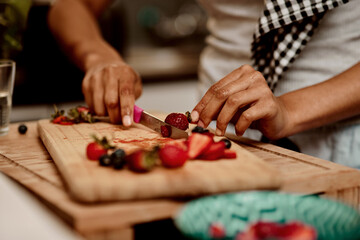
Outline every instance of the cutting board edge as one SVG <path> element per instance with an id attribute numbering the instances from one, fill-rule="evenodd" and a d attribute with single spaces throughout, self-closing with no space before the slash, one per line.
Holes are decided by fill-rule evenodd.
<path id="1" fill-rule="evenodd" d="M 92 203 L 96 202 L 102 200 L 95 196 L 97 195 L 90 181 L 79 181 L 80 178 L 73 180 L 73 175 L 69 173 L 64 165 L 63 161 L 56 157 L 52 157 L 53 160 L 60 173 L 67 176 L 61 176 L 65 183 L 65 188 L 72 198 L 80 202 L 88 203 Z M 56 150 L 50 143 L 52 140 L 55 144 L 54 138 L 46 138 L 45 133 L 46 129 L 39 126 L 44 122 L 49 122 L 49 119 L 43 119 L 38 121 L 37 125 L 38 133 L 45 147 L 51 156 L 61 156 L 60 151 Z M 93 189 L 91 195 L 88 189 Z M 86 185 L 90 186 L 87 189 Z"/>

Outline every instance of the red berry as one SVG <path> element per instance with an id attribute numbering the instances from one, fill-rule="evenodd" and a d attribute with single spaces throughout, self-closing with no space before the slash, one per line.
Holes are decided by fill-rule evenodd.
<path id="1" fill-rule="evenodd" d="M 220 142 L 213 142 L 206 150 L 202 152 L 198 158 L 200 159 L 207 160 L 216 160 L 222 158 L 224 155 L 224 151 L 226 148 L 225 143 L 222 141 L 218 141 Z"/>
<path id="2" fill-rule="evenodd" d="M 209 234 L 211 238 L 220 239 L 224 238 L 226 235 L 225 227 L 221 223 L 217 222 L 215 222 L 211 224 L 209 228 Z"/>
<path id="3" fill-rule="evenodd" d="M 222 158 L 229 159 L 235 159 L 237 157 L 237 153 L 234 151 L 229 149 L 225 149 Z"/>
<path id="4" fill-rule="evenodd" d="M 88 159 L 93 160 L 97 160 L 103 155 L 107 153 L 107 149 L 105 148 L 100 144 L 96 142 L 92 142 L 87 145 L 86 153 L 88 158 Z"/>
<path id="5" fill-rule="evenodd" d="M 213 138 L 207 135 L 198 133 L 192 133 L 188 139 L 188 155 L 190 159 L 194 159 L 204 152 L 208 147 L 210 147 L 213 142 Z"/>
<path id="6" fill-rule="evenodd" d="M 186 115 L 185 115 L 181 113 L 171 113 L 166 117 L 165 122 L 167 123 L 182 130 L 184 130 L 188 129 L 189 125 L 188 119 L 187 119 Z"/>
<path id="7" fill-rule="evenodd" d="M 277 237 L 278 237 L 284 240 L 304 240 L 302 239 L 311 240 L 315 240 L 317 237 L 315 229 L 310 226 L 304 224 L 300 222 L 289 222 L 289 223 L 282 225 L 279 231 L 278 232 Z"/>
<path id="8" fill-rule="evenodd" d="M 130 170 L 137 172 L 145 172 L 149 171 L 155 166 L 157 158 L 158 158 L 157 154 L 157 150 L 149 151 L 145 151 L 147 150 L 140 149 L 126 156 L 125 159 L 127 163 Z"/>
<path id="9" fill-rule="evenodd" d="M 159 157 L 161 161 L 163 166 L 170 168 L 176 168 L 180 167 L 184 165 L 188 158 L 187 151 L 180 147 L 181 146 L 170 144 L 168 144 L 159 149 Z"/>
<path id="10" fill-rule="evenodd" d="M 161 133 L 163 137 L 170 137 L 171 133 L 171 127 L 167 125 L 163 125 L 159 128 L 161 129 Z"/>
<path id="11" fill-rule="evenodd" d="M 84 106 L 80 106 L 76 108 L 79 113 L 83 112 L 88 113 L 89 112 L 89 108 Z"/>

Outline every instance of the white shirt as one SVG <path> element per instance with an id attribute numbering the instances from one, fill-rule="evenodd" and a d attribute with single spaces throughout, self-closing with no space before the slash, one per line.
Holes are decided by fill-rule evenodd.
<path id="1" fill-rule="evenodd" d="M 354 65 L 360 60 L 360 0 L 353 0 L 326 13 L 311 39 L 295 61 L 285 73 L 276 88 L 274 94 L 278 96 L 288 92 L 324 81 L 340 73 Z M 263 0 L 198 0 L 208 12 L 208 29 L 210 33 L 206 40 L 207 45 L 200 57 L 199 76 L 199 89 L 200 97 L 207 91 L 209 87 L 232 71 L 244 64 L 251 64 L 251 45 L 255 28 L 264 6 Z M 360 115 L 350 124 L 338 124 L 311 130 L 290 137 L 300 148 L 302 152 L 315 156 L 350 166 L 360 168 Z M 248 130 L 245 136 L 259 140 L 260 133 Z"/>

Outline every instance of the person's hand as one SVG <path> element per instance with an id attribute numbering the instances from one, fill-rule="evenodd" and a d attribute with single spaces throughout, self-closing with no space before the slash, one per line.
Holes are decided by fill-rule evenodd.
<path id="1" fill-rule="evenodd" d="M 283 137 L 289 124 L 288 115 L 287 111 L 283 103 L 277 98 L 273 94 L 261 73 L 254 70 L 250 65 L 245 65 L 235 70 L 219 81 L 210 88 L 193 110 L 191 114 L 193 122 L 202 127 L 207 127 L 212 120 L 217 120 L 216 135 L 224 135 L 229 121 L 235 124 L 236 135 L 243 135 L 246 129 L 250 127 L 260 130 L 265 136 L 271 139 L 277 139 Z"/>
<path id="2" fill-rule="evenodd" d="M 141 79 L 137 73 L 127 64 L 121 61 L 114 61 L 110 62 L 104 63 L 94 65 L 87 71 L 82 84 L 82 90 L 86 101 L 91 111 L 95 112 L 95 114 L 100 116 L 109 115 L 111 123 L 119 123 L 121 120 L 124 126 L 131 126 L 133 119 L 133 110 L 136 97 L 137 98 L 141 95 L 142 89 Z"/>

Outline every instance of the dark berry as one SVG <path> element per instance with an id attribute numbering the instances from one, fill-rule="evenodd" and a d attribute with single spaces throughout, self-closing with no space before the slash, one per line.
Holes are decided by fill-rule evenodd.
<path id="1" fill-rule="evenodd" d="M 222 141 L 225 143 L 225 146 L 228 150 L 231 146 L 231 141 L 227 139 L 224 138 L 224 139 L 219 140 Z"/>
<path id="2" fill-rule="evenodd" d="M 27 126 L 25 124 L 21 124 L 20 126 L 19 124 L 18 130 L 20 134 L 25 134 L 27 131 Z"/>
<path id="3" fill-rule="evenodd" d="M 199 126 L 197 126 L 192 129 L 193 134 L 194 132 L 199 133 L 205 133 L 209 132 L 209 130 Z"/>
<path id="4" fill-rule="evenodd" d="M 113 166 L 116 169 L 122 169 L 124 166 L 126 162 L 125 159 L 125 155 L 126 155 L 124 150 L 122 149 L 117 149 L 112 153 L 110 157 L 111 157 Z"/>
<path id="5" fill-rule="evenodd" d="M 126 155 L 124 150 L 122 149 L 117 149 L 110 155 L 113 160 L 116 158 L 124 158 L 125 156 Z"/>
<path id="6" fill-rule="evenodd" d="M 99 160 L 99 164 L 102 166 L 110 166 L 112 165 L 112 161 L 111 157 L 107 154 L 105 154 L 101 156 Z"/>

